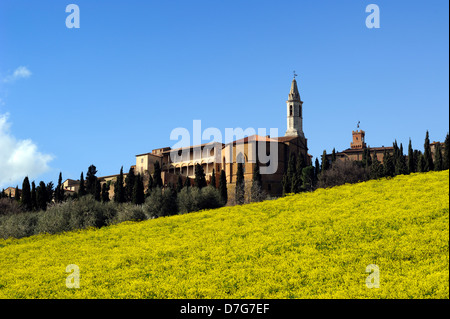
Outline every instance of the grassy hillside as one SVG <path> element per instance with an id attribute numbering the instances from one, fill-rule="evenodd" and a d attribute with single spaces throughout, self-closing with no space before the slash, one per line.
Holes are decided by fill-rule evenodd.
<path id="1" fill-rule="evenodd" d="M 126 223 L 107 227 L 53 235 L 41 235 L 20 239 L 0 240 L 0 297 L 5 298 L 449 298 L 449 175 L 448 171 L 411 175 L 320 190 L 256 204 L 224 208 L 133 223 Z M 80 289 L 66 289 L 66 267 L 69 263 L 80 267 Z M 368 275 L 365 271 L 369 263 L 379 266 L 380 288 L 367 289 L 365 282 Z"/>

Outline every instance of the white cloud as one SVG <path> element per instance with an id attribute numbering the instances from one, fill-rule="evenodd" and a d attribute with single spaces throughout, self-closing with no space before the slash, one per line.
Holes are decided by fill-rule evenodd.
<path id="1" fill-rule="evenodd" d="M 30 70 L 24 66 L 19 66 L 13 73 L 13 74 L 7 76 L 2 80 L 5 82 L 13 82 L 19 79 L 24 78 L 29 78 L 31 75 L 32 74 Z"/>
<path id="2" fill-rule="evenodd" d="M 24 177 L 29 176 L 32 180 L 49 169 L 48 163 L 54 158 L 50 155 L 39 152 L 37 147 L 30 139 L 22 140 L 17 140 L 10 132 L 10 125 L 8 122 L 8 114 L 2 115 L 0 113 L 0 187 L 5 188 L 9 186 L 15 186 L 16 184 L 20 184 Z"/>

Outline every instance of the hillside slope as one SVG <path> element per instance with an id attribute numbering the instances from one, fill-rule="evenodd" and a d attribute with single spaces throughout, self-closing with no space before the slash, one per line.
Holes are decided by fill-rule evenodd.
<path id="1" fill-rule="evenodd" d="M 168 217 L 136 223 L 128 223 L 102 228 L 52 235 L 41 235 L 20 239 L 0 240 L 0 298 L 449 298 L 449 170 L 442 172 L 431 172 L 318 190 L 314 192 L 288 196 L 277 200 Z M 80 272 L 80 289 L 66 288 L 66 267 L 70 264 L 78 265 Z M 379 267 L 380 287 L 369 289 L 366 285 L 366 267 L 372 263 Z"/>

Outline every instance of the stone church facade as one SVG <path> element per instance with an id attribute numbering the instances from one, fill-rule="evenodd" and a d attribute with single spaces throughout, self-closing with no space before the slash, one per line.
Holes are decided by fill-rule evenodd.
<path id="1" fill-rule="evenodd" d="M 266 153 L 270 153 L 271 147 L 276 150 L 276 156 L 272 159 L 277 163 L 268 163 L 276 166 L 276 170 L 269 174 L 262 174 L 263 189 L 272 196 L 282 196 L 282 181 L 283 175 L 287 168 L 288 157 L 291 152 L 297 154 L 302 153 L 310 165 L 311 157 L 308 153 L 307 141 L 303 131 L 303 102 L 300 97 L 295 77 L 292 81 L 287 103 L 287 129 L 284 137 L 276 137 L 253 135 L 226 144 L 218 143 L 213 144 L 209 143 L 177 149 L 167 147 L 155 149 L 148 153 L 136 155 L 135 174 L 140 173 L 147 177 L 144 181 L 148 180 L 148 174 L 153 174 L 155 163 L 159 162 L 162 172 L 162 179 L 165 186 L 176 183 L 180 175 L 184 181 L 188 176 L 193 183 L 196 163 L 201 165 L 206 175 L 207 183 L 211 181 L 213 171 L 216 175 L 216 183 L 219 182 L 221 170 L 225 171 L 228 190 L 233 189 L 236 179 L 238 163 L 243 163 L 245 181 L 251 183 L 253 176 L 253 170 L 257 160 L 261 168 L 268 164 L 258 158 L 259 148 L 265 149 Z M 183 154 L 179 160 L 173 162 L 170 153 L 177 152 Z"/>

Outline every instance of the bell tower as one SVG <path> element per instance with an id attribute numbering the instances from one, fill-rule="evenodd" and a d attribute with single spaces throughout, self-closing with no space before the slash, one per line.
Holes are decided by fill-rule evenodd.
<path id="1" fill-rule="evenodd" d="M 295 78 L 296 75 L 294 70 L 294 77 L 291 84 L 291 87 L 287 102 L 287 130 L 284 136 L 297 136 L 304 137 L 302 126 L 302 106 L 303 102 L 301 101 L 297 85 L 297 82 Z"/>
<path id="2" fill-rule="evenodd" d="M 361 130 L 355 130 L 357 131 L 352 131 L 353 140 L 351 144 L 351 149 L 363 149 L 367 147 L 365 141 L 365 131 Z"/>

